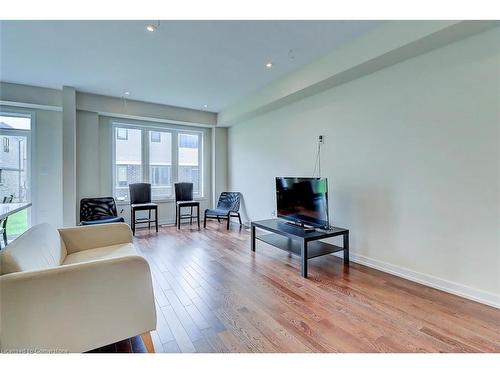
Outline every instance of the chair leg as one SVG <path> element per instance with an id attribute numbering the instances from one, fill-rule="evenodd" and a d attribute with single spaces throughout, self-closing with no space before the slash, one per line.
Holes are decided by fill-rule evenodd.
<path id="1" fill-rule="evenodd" d="M 206 210 L 204 213 L 204 228 L 206 228 L 207 217 Z"/>
<path id="2" fill-rule="evenodd" d="M 230 213 L 228 213 L 227 218 L 227 230 L 229 230 L 230 224 L 230 217 L 231 219 Z"/>
<path id="3" fill-rule="evenodd" d="M 175 225 L 177 228 L 177 220 L 178 206 L 176 202 L 175 217 Z"/>
<path id="4" fill-rule="evenodd" d="M 178 218 L 177 225 L 178 229 L 180 229 L 181 221 L 181 208 L 179 205 L 178 210 Z"/>
<path id="5" fill-rule="evenodd" d="M 141 337 L 145 347 L 148 353 L 155 353 L 153 342 L 151 337 L 150 332 L 148 332 L 143 334 L 142 333 Z"/>
<path id="6" fill-rule="evenodd" d="M 218 223 L 220 223 L 220 219 L 218 215 L 217 217 Z"/>
<path id="7" fill-rule="evenodd" d="M 240 226 L 242 226 L 242 222 L 241 217 L 239 212 L 238 211 L 237 215 L 239 222 Z"/>
<path id="8" fill-rule="evenodd" d="M 148 230 L 152 229 L 150 228 L 151 224 L 150 226 L 151 222 L 151 210 L 148 210 Z"/>
<path id="9" fill-rule="evenodd" d="M 193 208 L 194 207 L 190 206 L 190 225 L 192 225 Z"/>
<path id="10" fill-rule="evenodd" d="M 200 229 L 200 208 L 201 207 L 197 206 L 197 219 L 198 229 Z"/>
<path id="11" fill-rule="evenodd" d="M 156 234 L 158 231 L 158 208 L 155 208 L 155 224 Z"/>
<path id="12" fill-rule="evenodd" d="M 132 208 L 131 210 L 131 223 L 133 235 L 135 235 L 135 212 Z"/>
<path id="13" fill-rule="evenodd" d="M 4 243 L 6 247 L 8 245 L 7 232 L 7 224 L 8 216 L 2 223 L 2 227 L 3 231 L 2 231 Z"/>

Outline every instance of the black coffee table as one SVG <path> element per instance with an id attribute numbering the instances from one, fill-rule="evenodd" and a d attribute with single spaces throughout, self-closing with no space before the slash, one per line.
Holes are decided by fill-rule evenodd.
<path id="1" fill-rule="evenodd" d="M 251 222 L 251 250 L 255 252 L 256 239 L 281 249 L 295 254 L 301 256 L 301 275 L 307 278 L 307 261 L 309 259 L 333 253 L 343 251 L 344 264 L 349 265 L 349 229 L 333 227 L 328 230 L 323 230 L 307 231 L 297 226 L 289 224 L 279 219 L 271 219 Z M 320 240 L 328 238 L 343 235 L 343 247 L 338 246 L 320 241 Z M 271 233 L 256 235 L 256 227 Z"/>

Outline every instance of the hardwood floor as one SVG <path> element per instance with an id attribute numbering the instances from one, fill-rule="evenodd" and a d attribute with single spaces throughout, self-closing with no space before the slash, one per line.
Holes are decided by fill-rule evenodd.
<path id="1" fill-rule="evenodd" d="M 396 277 L 352 262 L 350 267 L 344 267 L 342 260 L 333 256 L 326 256 L 310 260 L 309 279 L 300 278 L 299 259 L 258 241 L 256 253 L 250 252 L 250 232 L 233 224 L 228 232 L 223 224 L 211 221 L 205 229 L 198 230 L 196 226 L 183 225 L 179 231 L 173 227 L 162 227 L 159 233 L 142 229 L 136 232 L 135 243 L 151 265 L 157 309 L 157 330 L 151 333 L 156 352 L 500 352 L 500 310 L 477 303 Z"/>

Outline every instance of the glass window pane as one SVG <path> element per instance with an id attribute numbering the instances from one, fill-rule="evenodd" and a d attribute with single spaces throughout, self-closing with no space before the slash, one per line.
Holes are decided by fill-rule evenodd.
<path id="1" fill-rule="evenodd" d="M 142 182 L 142 141 L 141 130 L 137 129 L 116 127 L 115 132 L 117 140 L 115 144 L 115 174 L 116 178 L 115 185 L 115 193 L 117 200 L 129 200 L 129 193 L 128 184 L 133 183 Z"/>
<path id="2" fill-rule="evenodd" d="M 150 134 L 151 142 L 161 142 L 161 132 L 155 131 L 151 131 Z"/>
<path id="3" fill-rule="evenodd" d="M 172 196 L 173 193 L 172 188 L 171 172 L 172 162 L 172 137 L 171 133 L 162 131 L 150 131 L 149 138 L 150 179 L 152 186 L 152 195 L 153 199 L 164 199 Z"/>
<path id="4" fill-rule="evenodd" d="M 0 115 L 0 129 L 9 129 L 26 130 L 30 130 L 31 128 L 31 118 L 29 117 L 24 116 L 24 117 L 4 115 Z"/>
<path id="5" fill-rule="evenodd" d="M 23 135 L 6 135 L 3 131 L 0 135 L 3 147 L 0 150 L 0 199 L 13 195 L 13 202 L 24 202 L 29 200 L 29 189 L 30 185 L 28 169 L 28 148 L 27 150 L 28 137 Z"/>
<path id="6" fill-rule="evenodd" d="M 199 154 L 200 134 L 179 134 L 178 147 L 178 158 L 179 162 L 178 169 L 178 178 L 179 182 L 193 182 L 193 191 L 194 195 L 201 195 L 200 187 Z"/>

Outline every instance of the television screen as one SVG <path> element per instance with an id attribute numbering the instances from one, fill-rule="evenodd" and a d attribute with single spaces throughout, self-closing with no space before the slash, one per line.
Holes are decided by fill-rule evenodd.
<path id="1" fill-rule="evenodd" d="M 276 177 L 277 213 L 278 217 L 297 223 L 319 227 L 328 227 L 329 223 L 328 216 L 328 193 L 327 195 L 328 186 L 326 178 L 307 178 L 285 177 Z"/>

